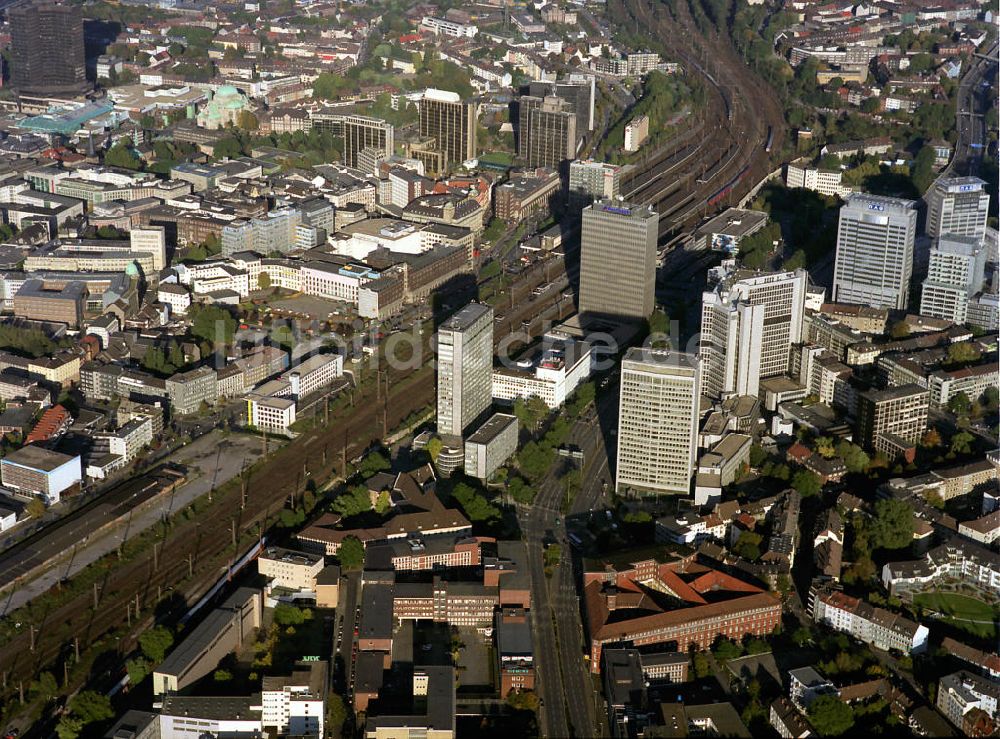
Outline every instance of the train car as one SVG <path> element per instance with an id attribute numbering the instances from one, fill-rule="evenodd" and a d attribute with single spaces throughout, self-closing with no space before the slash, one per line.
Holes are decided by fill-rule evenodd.
<path id="1" fill-rule="evenodd" d="M 718 191 L 707 200 L 707 203 L 710 207 L 716 205 L 722 201 L 744 177 L 749 170 L 749 165 L 743 168 L 737 175 Z"/>
<path id="2" fill-rule="evenodd" d="M 770 153 L 772 149 L 773 139 L 774 134 L 773 127 L 768 126 L 768 133 L 765 148 L 765 152 Z"/>

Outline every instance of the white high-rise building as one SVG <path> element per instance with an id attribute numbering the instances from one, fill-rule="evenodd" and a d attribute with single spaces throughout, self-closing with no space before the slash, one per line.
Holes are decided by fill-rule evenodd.
<path id="1" fill-rule="evenodd" d="M 699 361 L 694 355 L 672 351 L 633 347 L 629 349 L 622 363 L 621 372 L 618 441 L 616 472 L 616 491 L 646 494 L 669 494 L 688 495 L 696 459 L 700 396 Z"/>
<path id="2" fill-rule="evenodd" d="M 759 273 L 738 270 L 730 272 L 710 291 L 703 292 L 701 331 L 699 348 L 702 394 L 714 398 L 742 395 L 758 396 L 760 379 L 782 375 L 788 372 L 791 346 L 802 341 L 805 304 L 809 276 L 804 269 L 789 272 Z"/>
<path id="3" fill-rule="evenodd" d="M 482 418 L 491 406 L 493 341 L 493 309 L 486 305 L 471 303 L 446 320 L 439 329 L 437 337 L 437 430 L 440 435 L 461 437 L 473 424 Z"/>
<path id="4" fill-rule="evenodd" d="M 974 177 L 939 177 L 924 196 L 927 207 L 926 233 L 934 239 L 947 234 L 961 235 L 982 239 L 986 230 L 989 207 L 989 192 L 983 187 L 987 184 L 981 179 Z"/>
<path id="5" fill-rule="evenodd" d="M 131 252 L 148 253 L 152 255 L 153 269 L 159 272 L 168 266 L 165 230 L 164 226 L 135 226 L 129 231 Z"/>
<path id="6" fill-rule="evenodd" d="M 621 166 L 590 160 L 573 160 L 569 166 L 569 191 L 570 197 L 589 204 L 595 200 L 604 198 L 611 199 L 617 198 L 620 192 L 621 176 L 623 170 Z"/>
<path id="7" fill-rule="evenodd" d="M 969 304 L 983 285 L 986 253 L 979 239 L 973 236 L 949 235 L 941 236 L 930 252 L 927 277 L 923 284 L 920 309 L 922 315 L 946 319 L 962 325 L 967 321 Z"/>
<path id="8" fill-rule="evenodd" d="M 917 213 L 915 201 L 863 194 L 851 194 L 840 210 L 833 287 L 833 302 L 859 304 L 879 308 L 906 309 L 913 268 Z"/>

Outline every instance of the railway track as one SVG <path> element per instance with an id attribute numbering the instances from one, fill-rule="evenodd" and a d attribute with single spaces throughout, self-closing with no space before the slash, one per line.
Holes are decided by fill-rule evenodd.
<path id="1" fill-rule="evenodd" d="M 628 190 L 634 200 L 655 206 L 660 215 L 660 239 L 666 242 L 682 228 L 692 225 L 717 207 L 733 202 L 769 171 L 771 142 L 784 136 L 783 112 L 771 89 L 749 69 L 726 38 L 716 33 L 704 34 L 695 26 L 686 3 L 678 2 L 673 11 L 661 0 L 624 0 L 614 8 L 622 27 L 648 29 L 649 38 L 704 79 L 709 93 L 700 130 L 692 129 L 678 145 L 665 152 L 654 164 L 631 179 Z"/>
<path id="2" fill-rule="evenodd" d="M 95 564 L 105 570 L 96 585 L 48 612 L 30 604 L 24 613 L 32 622 L 0 648 L 0 708 L 18 700 L 19 686 L 26 690 L 41 671 L 63 672 L 63 663 L 71 664 L 77 639 L 81 649 L 105 641 L 107 664 L 120 668 L 121 658 L 133 649 L 139 632 L 166 615 L 157 611 L 158 603 L 173 592 L 180 596 L 171 615 L 177 615 L 214 583 L 237 554 L 266 531 L 289 499 L 301 494 L 308 478 L 322 480 L 339 471 L 342 462 L 356 457 L 415 412 L 431 404 L 435 395 L 430 340 L 426 336 L 422 364 L 416 369 L 385 369 L 382 376 L 389 392 L 368 388 L 342 418 L 334 418 L 329 426 L 305 432 L 245 475 L 246 486 L 231 486 L 215 491 L 214 505 L 199 517 L 176 520 L 173 527 L 160 533 L 157 543 L 124 562 L 107 559 Z M 534 300 L 522 299 L 545 280 L 565 279 L 565 265 L 552 259 L 552 266 L 530 271 L 510 287 L 516 298 L 506 320 L 495 327 L 496 343 L 517 330 L 535 338 L 544 330 L 545 321 L 568 317 L 574 307 L 558 290 Z M 115 634 L 124 625 L 127 636 L 116 641 Z"/>

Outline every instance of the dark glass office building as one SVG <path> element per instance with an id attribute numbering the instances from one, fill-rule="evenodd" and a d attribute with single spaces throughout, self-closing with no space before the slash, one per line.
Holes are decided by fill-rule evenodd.
<path id="1" fill-rule="evenodd" d="M 12 40 L 11 76 L 13 84 L 20 95 L 39 97 L 77 95 L 88 90 L 85 62 L 83 22 L 80 7 L 44 0 L 29 0 L 8 9 Z"/>

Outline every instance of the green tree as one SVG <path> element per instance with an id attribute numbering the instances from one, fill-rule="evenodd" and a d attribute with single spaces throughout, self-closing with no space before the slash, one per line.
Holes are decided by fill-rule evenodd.
<path id="1" fill-rule="evenodd" d="M 554 455 L 550 446 L 544 446 L 534 441 L 529 441 L 522 449 L 518 455 L 517 460 L 519 469 L 525 474 L 530 481 L 537 482 L 547 473 L 554 460 Z"/>
<path id="2" fill-rule="evenodd" d="M 842 736 L 854 726 L 853 712 L 850 706 L 842 701 L 836 695 L 821 695 L 812 702 L 808 709 L 809 720 L 815 730 L 822 736 Z"/>
<path id="3" fill-rule="evenodd" d="M 162 662 L 167 652 L 174 643 L 174 637 L 171 631 L 164 626 L 157 626 L 147 630 L 140 635 L 139 640 L 140 649 L 147 659 L 154 663 L 158 663 Z"/>
<path id="4" fill-rule="evenodd" d="M 126 660 L 126 671 L 128 675 L 130 686 L 133 688 L 141 683 L 150 672 L 150 666 L 147 660 L 142 657 Z"/>
<path id="5" fill-rule="evenodd" d="M 58 685 L 54 676 L 50 672 L 44 671 L 38 675 L 38 677 L 31 685 L 31 695 L 47 702 L 56 696 L 58 692 Z"/>
<path id="6" fill-rule="evenodd" d="M 259 273 L 258 280 L 258 288 L 261 290 L 268 290 L 271 286 L 271 279 L 270 275 L 266 272 L 263 271 Z"/>
<path id="7" fill-rule="evenodd" d="M 744 559 L 754 561 L 760 558 L 761 554 L 760 546 L 763 540 L 762 535 L 749 531 L 743 531 L 733 546 L 733 552 Z"/>
<path id="8" fill-rule="evenodd" d="M 874 514 L 867 527 L 873 544 L 878 547 L 889 549 L 898 549 L 906 546 L 912 541 L 913 531 L 913 508 L 904 501 L 892 498 L 878 500 L 874 505 Z"/>
<path id="9" fill-rule="evenodd" d="M 952 454 L 961 455 L 971 454 L 972 449 L 972 445 L 974 438 L 972 434 L 967 431 L 960 431 L 951 438 L 950 450 Z"/>
<path id="10" fill-rule="evenodd" d="M 193 336 L 214 346 L 223 346 L 231 344 L 236 328 L 236 321 L 230 313 L 223 308 L 209 305 L 196 309 L 192 318 L 191 327 L 191 332 Z"/>
<path id="11" fill-rule="evenodd" d="M 870 458 L 861 447 L 846 440 L 843 440 L 837 444 L 837 454 L 844 462 L 849 472 L 854 473 L 859 473 L 863 472 L 867 469 L 870 462 Z"/>
<path id="12" fill-rule="evenodd" d="M 989 386 L 984 392 L 980 399 L 980 401 L 987 413 L 996 413 L 1000 408 L 1000 391 L 997 387 Z"/>
<path id="13" fill-rule="evenodd" d="M 965 392 L 959 392 L 951 397 L 948 402 L 948 407 L 951 412 L 959 416 L 965 416 L 969 414 L 972 408 L 972 404 L 968 396 Z"/>
<path id="14" fill-rule="evenodd" d="M 517 502 L 523 504 L 528 504 L 532 503 L 536 494 L 535 488 L 527 484 L 523 478 L 519 477 L 512 477 L 507 484 L 507 493 Z"/>
<path id="15" fill-rule="evenodd" d="M 360 465 L 358 470 L 362 477 L 366 479 L 377 473 L 390 470 L 391 466 L 389 459 L 379 451 L 374 451 L 365 456 Z"/>
<path id="16" fill-rule="evenodd" d="M 743 655 L 743 650 L 741 646 L 732 640 L 722 638 L 715 646 L 712 651 L 717 660 L 723 661 L 727 661 L 739 658 Z"/>
<path id="17" fill-rule="evenodd" d="M 84 724 L 82 720 L 68 714 L 64 714 L 60 719 L 56 726 L 56 735 L 61 739 L 75 739 L 79 736 Z"/>
<path id="18" fill-rule="evenodd" d="M 516 400 L 514 406 L 514 414 L 518 419 L 521 426 L 529 430 L 535 430 L 542 419 L 548 415 L 549 410 L 542 399 L 533 395 L 526 400 L 520 399 Z"/>
<path id="19" fill-rule="evenodd" d="M 802 469 L 795 472 L 790 485 L 804 497 L 810 497 L 819 494 L 823 486 L 821 478 L 817 475 L 809 470 Z"/>
<path id="20" fill-rule="evenodd" d="M 964 365 L 976 362 L 981 358 L 981 351 L 971 342 L 966 341 L 950 344 L 947 351 L 948 359 L 948 364 L 956 366 Z"/>
<path id="21" fill-rule="evenodd" d="M 506 696 L 506 702 L 515 710 L 537 712 L 540 706 L 539 696 L 533 691 L 519 690 L 513 690 Z"/>
<path id="22" fill-rule="evenodd" d="M 443 447 L 443 441 L 438 437 L 432 437 L 427 444 L 427 450 L 432 462 L 436 464 L 439 455 Z"/>
<path id="23" fill-rule="evenodd" d="M 388 513 L 391 508 L 391 503 L 389 493 L 386 491 L 381 491 L 379 494 L 373 507 L 376 513 L 383 516 Z"/>
<path id="24" fill-rule="evenodd" d="M 27 504 L 26 511 L 31 518 L 37 519 L 42 517 L 46 512 L 47 508 L 44 502 L 39 498 L 32 498 L 32 500 Z"/>
<path id="25" fill-rule="evenodd" d="M 333 510 L 346 518 L 370 511 L 372 507 L 370 495 L 367 486 L 359 484 L 351 488 L 340 495 L 334 500 L 331 506 Z"/>
<path id="26" fill-rule="evenodd" d="M 213 674 L 213 681 L 216 682 L 223 683 L 232 681 L 233 677 L 232 672 L 223 668 L 219 668 Z"/>
<path id="27" fill-rule="evenodd" d="M 307 620 L 305 612 L 301 609 L 295 606 L 283 603 L 279 603 L 274 610 L 273 618 L 275 623 L 281 626 L 294 626 L 303 624 Z"/>
<path id="28" fill-rule="evenodd" d="M 248 132 L 253 132 L 259 130 L 259 122 L 257 117 L 252 111 L 244 109 L 238 115 L 236 125 L 242 130 Z"/>
<path id="29" fill-rule="evenodd" d="M 343 698 L 338 694 L 329 694 L 327 701 L 327 718 L 326 725 L 329 737 L 336 739 L 342 735 L 343 726 L 347 718 L 347 709 Z"/>
<path id="30" fill-rule="evenodd" d="M 230 135 L 218 140 L 213 146 L 212 150 L 214 158 L 218 160 L 238 158 L 244 154 L 243 146 L 236 136 Z"/>
<path id="31" fill-rule="evenodd" d="M 709 676 L 712 672 L 708 657 L 704 652 L 695 652 L 693 656 L 692 661 L 695 677 L 701 679 Z"/>
<path id="32" fill-rule="evenodd" d="M 122 140 L 111 147 L 104 155 L 104 162 L 107 166 L 133 170 L 137 170 L 141 169 L 142 164 L 139 156 L 131 146 L 131 141 Z"/>
<path id="33" fill-rule="evenodd" d="M 112 718 L 115 714 L 108 697 L 95 691 L 86 690 L 80 692 L 69 701 L 69 711 L 82 722 L 84 726 Z"/>
<path id="34" fill-rule="evenodd" d="M 458 483 L 452 491 L 452 496 L 461 507 L 465 514 L 471 522 L 478 522 L 489 523 L 499 520 L 501 516 L 500 510 L 489 502 L 484 496 L 477 492 L 470 486 L 465 483 Z"/>
<path id="35" fill-rule="evenodd" d="M 351 536 L 347 536 L 343 541 L 338 549 L 337 556 L 343 569 L 348 570 L 360 570 L 364 563 L 364 557 L 365 551 L 364 546 L 357 537 Z"/>
<path id="36" fill-rule="evenodd" d="M 904 320 L 899 320 L 892 324 L 889 329 L 889 334 L 891 338 L 898 340 L 906 339 L 912 334 L 908 323 Z"/>

